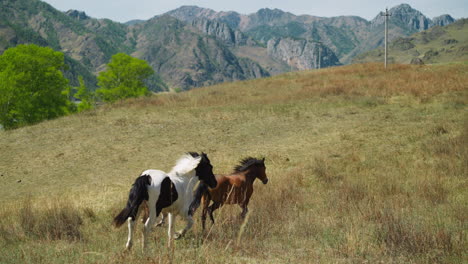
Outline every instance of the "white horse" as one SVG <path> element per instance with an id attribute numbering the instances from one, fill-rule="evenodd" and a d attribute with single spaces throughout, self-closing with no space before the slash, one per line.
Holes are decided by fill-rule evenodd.
<path id="1" fill-rule="evenodd" d="M 168 218 L 168 246 L 170 247 L 172 243 L 172 238 L 178 239 L 185 234 L 193 225 L 193 220 L 191 215 L 189 215 L 189 207 L 194 199 L 193 189 L 198 180 L 203 182 L 213 188 L 217 185 L 210 161 L 205 153 L 200 154 L 193 152 L 189 152 L 181 157 L 169 174 L 159 170 L 146 170 L 136 179 L 130 191 L 129 198 L 126 206 L 114 219 L 114 224 L 117 228 L 127 221 L 129 230 L 128 239 L 126 245 L 127 250 L 131 249 L 134 225 L 139 214 L 139 209 L 141 204 L 146 201 L 149 208 L 149 216 L 144 225 L 143 240 L 143 249 L 147 246 L 147 238 L 156 219 L 160 213 L 167 214 Z M 187 223 L 186 227 L 175 235 L 173 233 L 173 226 L 176 215 L 180 215 L 185 219 Z"/>

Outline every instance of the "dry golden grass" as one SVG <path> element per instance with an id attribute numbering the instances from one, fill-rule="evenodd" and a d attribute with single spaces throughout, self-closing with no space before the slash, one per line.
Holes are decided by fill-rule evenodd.
<path id="1" fill-rule="evenodd" d="M 425 66 L 393 65 L 386 71 L 376 64 L 365 64 L 313 71 L 292 73 L 265 79 L 219 85 L 177 94 L 162 94 L 122 102 L 95 110 L 11 131 L 0 132 L 0 180 L 1 184 L 0 233 L 0 263 L 48 263 L 55 262 L 78 263 L 291 263 L 463 263 L 467 261 L 467 213 L 468 137 L 467 102 L 468 64 Z M 169 170 L 180 154 L 190 150 L 207 152 L 217 173 L 227 173 L 243 156 L 264 156 L 270 181 L 266 186 L 256 181 L 247 222 L 239 220 L 240 208 L 227 205 L 214 213 L 218 223 L 202 234 L 197 212 L 194 228 L 185 239 L 177 241 L 173 251 L 165 248 L 166 228 L 156 228 L 148 253 L 142 255 L 138 242 L 131 253 L 123 253 L 127 228 L 115 230 L 111 225 L 112 218 L 124 204 L 130 186 L 142 170 L 150 168 Z M 61 231 L 70 224 L 79 227 L 70 235 Z M 50 230 L 50 225 L 58 226 L 57 236 Z M 40 224 L 49 218 L 49 224 Z"/>

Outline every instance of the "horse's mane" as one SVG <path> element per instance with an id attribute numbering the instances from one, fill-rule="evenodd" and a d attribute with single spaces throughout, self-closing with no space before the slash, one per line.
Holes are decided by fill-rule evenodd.
<path id="1" fill-rule="evenodd" d="M 260 166 L 265 167 L 264 160 L 265 159 L 258 159 L 251 157 L 246 157 L 240 161 L 240 164 L 234 167 L 234 173 L 236 173 L 243 172 L 247 170 L 252 166 Z"/>
<path id="2" fill-rule="evenodd" d="M 195 169 L 201 161 L 202 160 L 202 156 L 195 152 L 188 152 L 185 154 L 180 158 L 178 160 L 176 164 L 172 169 L 170 173 L 170 174 L 174 175 L 178 174 L 182 176 L 187 174 L 191 171 Z"/>

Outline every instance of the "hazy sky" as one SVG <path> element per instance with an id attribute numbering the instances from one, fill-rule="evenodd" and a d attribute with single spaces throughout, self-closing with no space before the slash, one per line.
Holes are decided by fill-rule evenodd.
<path id="1" fill-rule="evenodd" d="M 449 14 L 456 18 L 468 17 L 468 0 L 410 0 L 402 1 L 380 0 L 340 0 L 336 1 L 292 0 L 200 0 L 127 0 L 42 0 L 47 2 L 57 9 L 64 11 L 71 9 L 84 11 L 90 16 L 96 18 L 108 18 L 115 21 L 124 22 L 134 19 L 148 19 L 155 16 L 177 8 L 183 5 L 194 5 L 219 11 L 235 11 L 242 14 L 248 14 L 256 12 L 259 8 L 277 8 L 298 15 L 305 14 L 326 17 L 345 15 L 355 15 L 370 20 L 386 7 L 390 8 L 402 3 L 407 3 L 430 18 L 444 14 Z"/>

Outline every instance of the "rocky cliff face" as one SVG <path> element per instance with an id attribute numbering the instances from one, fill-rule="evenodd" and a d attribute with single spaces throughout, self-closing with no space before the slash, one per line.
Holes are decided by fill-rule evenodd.
<path id="1" fill-rule="evenodd" d="M 133 55 L 148 61 L 153 68 L 157 71 L 170 86 L 186 89 L 193 87 L 198 87 L 228 81 L 243 80 L 268 76 L 270 75 L 257 63 L 252 60 L 236 57 L 223 42 L 206 34 L 200 34 L 199 30 L 194 31 L 194 27 L 169 16 L 160 16 L 141 24 L 134 26 L 133 30 L 136 34 L 137 50 Z M 220 24 L 216 26 L 208 26 L 209 23 L 195 24 L 207 30 L 212 34 L 235 43 L 236 37 L 233 31 L 230 31 Z"/>
<path id="2" fill-rule="evenodd" d="M 394 24 L 398 25 L 402 25 L 406 27 L 409 31 L 418 32 L 428 29 L 433 26 L 445 26 L 455 22 L 455 19 L 449 15 L 443 15 L 430 19 L 417 10 L 412 8 L 409 4 L 401 4 L 389 10 L 390 15 L 389 21 Z M 371 22 L 373 27 L 380 25 L 384 23 L 384 16 L 378 14 Z"/>
<path id="3" fill-rule="evenodd" d="M 297 40 L 289 38 L 283 38 L 281 39 L 273 39 L 268 42 L 267 49 L 270 56 L 278 60 L 285 62 L 292 67 L 300 70 L 315 69 L 321 67 L 327 67 L 341 65 L 338 59 L 332 51 L 322 44 L 307 40 Z"/>
<path id="4" fill-rule="evenodd" d="M 422 31 L 428 29 L 432 25 L 432 21 L 416 9 L 413 9 L 410 5 L 406 4 L 402 4 L 397 6 L 390 9 L 389 12 L 392 15 L 388 18 L 394 23 L 399 23 L 402 25 L 415 32 Z M 371 21 L 373 27 L 384 24 L 385 17 L 379 14 Z"/>
<path id="5" fill-rule="evenodd" d="M 446 15 L 443 15 L 436 17 L 432 19 L 432 24 L 436 26 L 446 26 L 455 22 L 455 19 L 449 15 L 448 14 L 444 14 Z"/>
<path id="6" fill-rule="evenodd" d="M 373 49 L 383 44 L 383 29 L 384 17 L 379 14 L 374 20 L 368 21 L 362 18 L 353 16 L 344 16 L 328 18 L 305 15 L 298 16 L 281 10 L 264 8 L 252 14 L 244 15 L 233 12 L 216 12 L 212 10 L 191 6 L 185 6 L 167 13 L 183 21 L 191 22 L 201 18 L 218 21 L 224 23 L 234 30 L 238 30 L 251 37 L 256 41 L 265 45 L 272 39 L 290 38 L 299 39 L 312 39 L 321 42 L 336 54 L 342 63 L 349 63 L 353 57 L 360 53 Z M 389 35 L 391 40 L 425 30 L 434 25 L 446 25 L 453 22 L 449 17 L 443 17 L 437 18 L 433 21 L 407 4 L 401 4 L 390 9 L 391 16 L 389 20 Z"/>
<path id="7" fill-rule="evenodd" d="M 204 34 L 212 36 L 222 41 L 226 44 L 230 46 L 250 45 L 254 45 L 256 44 L 254 40 L 246 35 L 242 31 L 232 29 L 230 26 L 225 23 L 220 22 L 216 20 L 211 20 L 204 18 L 198 18 L 191 21 L 191 25 L 198 30 Z"/>
<path id="8" fill-rule="evenodd" d="M 91 17 L 87 16 L 85 12 L 76 10 L 68 10 L 68 11 L 64 13 L 69 16 L 78 20 L 85 20 L 90 18 Z"/>
<path id="9" fill-rule="evenodd" d="M 233 11 L 223 12 L 225 11 L 217 12 L 213 10 L 205 8 L 201 8 L 196 6 L 182 6 L 174 10 L 168 12 L 165 14 L 176 18 L 182 21 L 190 23 L 194 20 L 202 18 L 204 19 L 215 20 L 227 24 L 230 28 L 234 29 L 238 29 L 241 22 L 245 17 L 245 16 Z"/>
<path id="10" fill-rule="evenodd" d="M 165 14 L 173 17 L 185 22 L 191 22 L 196 19 L 203 18 L 212 20 L 220 17 L 219 13 L 218 13 L 213 10 L 205 8 L 201 8 L 196 6 L 182 6 L 166 13 Z"/>

